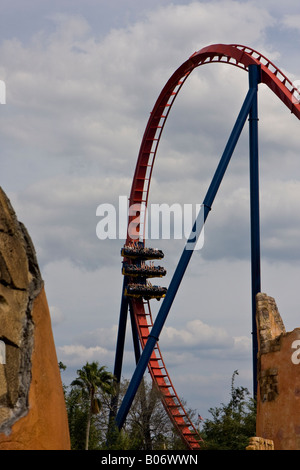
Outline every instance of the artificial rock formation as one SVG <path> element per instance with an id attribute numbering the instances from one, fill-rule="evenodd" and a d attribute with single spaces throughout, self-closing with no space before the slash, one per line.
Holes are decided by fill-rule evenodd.
<path id="1" fill-rule="evenodd" d="M 300 328 L 296 328 L 290 332 L 286 332 L 282 319 L 277 308 L 275 300 L 265 294 L 261 293 L 257 295 L 256 304 L 257 327 L 258 333 L 258 378 L 257 401 L 257 418 L 256 435 L 274 442 L 274 450 L 300 450 Z"/>
<path id="2" fill-rule="evenodd" d="M 272 440 L 265 439 L 258 437 L 253 437 L 249 439 L 249 444 L 247 448 L 246 446 L 246 450 L 274 450 L 274 444 Z"/>
<path id="3" fill-rule="evenodd" d="M 3 191 L 0 187 L 0 450 L 61 450 L 70 448 L 70 442 L 64 396 L 53 337 L 50 316 L 46 296 L 33 245 L 24 225 L 18 221 L 11 204 Z"/>

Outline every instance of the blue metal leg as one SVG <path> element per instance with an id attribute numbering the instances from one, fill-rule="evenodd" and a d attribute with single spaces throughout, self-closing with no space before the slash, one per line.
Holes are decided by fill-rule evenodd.
<path id="1" fill-rule="evenodd" d="M 131 302 L 129 302 L 130 317 L 131 321 L 131 325 L 133 341 L 134 352 L 136 364 L 137 364 L 140 358 L 141 353 L 140 349 L 140 345 L 139 340 L 137 328 L 136 321 L 134 317 L 134 313 L 132 307 Z"/>
<path id="2" fill-rule="evenodd" d="M 119 429 L 123 426 L 125 420 L 130 408 L 145 371 L 156 343 L 158 339 L 184 274 L 193 252 L 193 249 L 185 247 L 173 276 L 165 298 L 158 313 L 144 349 L 131 380 L 116 418 L 116 423 Z M 235 124 L 208 191 L 203 203 L 204 211 L 203 224 L 204 224 L 220 185 L 228 165 L 249 113 L 252 105 L 253 99 L 256 94 L 256 89 L 250 88 L 248 92 Z M 196 232 L 196 225 L 194 225 L 192 234 Z M 199 226 L 197 229 L 199 234 Z"/>
<path id="3" fill-rule="evenodd" d="M 121 377 L 125 339 L 128 311 L 128 304 L 129 306 L 128 298 L 124 295 L 126 284 L 126 279 L 124 275 L 122 295 L 119 322 L 117 342 L 115 359 L 114 370 L 114 376 L 117 386 L 119 385 Z M 110 423 L 116 417 L 118 405 L 118 393 L 112 397 L 111 402 L 110 419 Z"/>
<path id="4" fill-rule="evenodd" d="M 127 319 L 128 309 L 128 298 L 124 295 L 126 284 L 126 280 L 124 276 L 122 295 L 120 312 L 119 323 L 116 351 L 114 370 L 114 376 L 118 382 L 120 381 L 122 365 L 125 339 Z"/>
<path id="5" fill-rule="evenodd" d="M 260 245 L 260 221 L 259 198 L 259 161 L 258 138 L 258 109 L 257 96 L 258 84 L 260 83 L 261 67 L 258 65 L 249 65 L 249 86 L 256 91 L 252 103 L 249 115 L 249 141 L 250 175 L 250 212 L 251 234 L 251 270 L 252 292 L 252 339 L 253 361 L 253 399 L 257 394 L 257 361 L 258 345 L 256 319 L 256 294 L 261 291 Z"/>

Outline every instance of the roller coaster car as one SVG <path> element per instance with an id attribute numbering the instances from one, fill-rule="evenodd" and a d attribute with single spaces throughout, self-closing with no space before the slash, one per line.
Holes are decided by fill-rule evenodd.
<path id="1" fill-rule="evenodd" d="M 143 298 L 147 300 L 153 298 L 157 298 L 155 299 L 159 300 L 164 297 L 165 297 L 167 291 L 167 287 L 156 286 L 141 284 L 128 284 L 126 288 L 125 289 L 125 295 L 130 297 L 139 298 L 143 297 Z"/>
<path id="2" fill-rule="evenodd" d="M 166 275 L 166 269 L 160 266 L 155 267 L 146 265 L 142 266 L 131 264 L 124 263 L 122 270 L 122 274 L 124 275 L 136 277 L 140 276 L 149 278 L 156 277 L 162 277 Z"/>
<path id="3" fill-rule="evenodd" d="M 162 251 L 155 248 L 147 248 L 147 247 L 132 245 L 134 246 L 124 246 L 121 250 L 121 256 L 132 259 L 148 260 L 157 259 L 161 259 L 164 257 L 164 253 Z"/>

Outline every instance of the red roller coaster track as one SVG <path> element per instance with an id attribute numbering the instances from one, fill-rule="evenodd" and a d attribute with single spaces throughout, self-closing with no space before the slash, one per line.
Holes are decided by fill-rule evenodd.
<path id="1" fill-rule="evenodd" d="M 144 240 L 145 210 L 148 200 L 152 172 L 159 143 L 166 121 L 174 101 L 185 81 L 195 68 L 210 63 L 226 63 L 248 71 L 249 65 L 256 64 L 261 66 L 261 82 L 267 85 L 298 119 L 300 119 L 300 104 L 295 98 L 297 90 L 292 83 L 273 63 L 260 53 L 248 47 L 240 45 L 231 45 L 217 44 L 206 47 L 195 53 L 175 71 L 162 90 L 154 106 L 147 124 L 141 144 L 132 184 L 129 202 L 130 206 L 137 205 L 141 208 L 139 218 L 130 216 L 128 222 L 128 233 L 127 244 L 134 240 L 137 231 L 140 235 L 140 239 Z M 154 382 L 161 392 L 163 404 L 172 422 L 188 448 L 196 450 L 200 448 L 199 436 L 193 424 L 189 418 L 176 393 L 164 363 L 159 347 L 157 342 L 148 365 L 149 372 Z M 141 347 L 144 348 L 153 323 L 149 302 L 138 298 L 133 298 L 131 302 L 134 316 L 136 323 Z M 130 233 L 135 224 L 136 230 L 135 234 Z"/>

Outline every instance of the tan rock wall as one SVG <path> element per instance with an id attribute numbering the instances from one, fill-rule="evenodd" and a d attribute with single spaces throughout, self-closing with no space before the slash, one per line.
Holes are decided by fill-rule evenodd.
<path id="1" fill-rule="evenodd" d="M 45 449 L 70 449 L 70 443 L 66 410 L 62 386 L 52 331 L 49 311 L 43 283 L 38 266 L 33 245 L 25 228 L 17 219 L 9 200 L 0 187 L 0 450 L 11 449 L 40 450 Z"/>
<path id="2" fill-rule="evenodd" d="M 264 294 L 257 294 L 257 317 L 259 352 L 258 357 L 258 380 L 257 403 L 257 436 L 274 441 L 274 450 L 300 450 L 300 328 L 296 328 L 290 332 L 286 332 L 285 328 L 274 299 Z"/>
<path id="3" fill-rule="evenodd" d="M 70 450 L 70 444 L 68 424 L 62 386 L 53 339 L 49 310 L 44 288 L 34 301 L 32 316 L 35 327 L 33 352 L 32 357 L 32 379 L 29 391 L 29 404 L 27 414 L 16 421 L 8 435 L 0 434 L 0 450 Z"/>
<path id="4" fill-rule="evenodd" d="M 258 437 L 254 437 L 250 438 L 248 448 L 247 446 L 246 450 L 274 450 L 274 444 L 272 440 L 265 439 Z"/>

